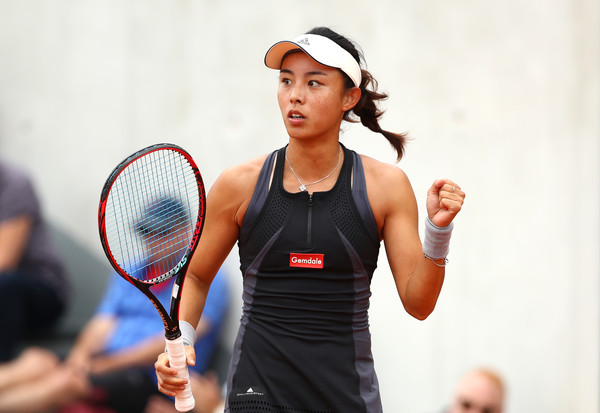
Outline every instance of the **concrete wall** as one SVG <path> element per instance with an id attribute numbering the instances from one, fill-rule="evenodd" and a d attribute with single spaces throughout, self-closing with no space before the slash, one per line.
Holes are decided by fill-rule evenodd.
<path id="1" fill-rule="evenodd" d="M 210 186 L 222 169 L 281 146 L 287 141 L 275 100 L 276 72 L 263 68 L 263 53 L 275 41 L 298 34 L 315 25 L 328 25 L 356 39 L 363 48 L 371 71 L 390 95 L 383 124 L 389 130 L 408 131 L 414 139 L 400 165 L 410 176 L 423 214 L 425 193 L 433 178 L 448 176 L 459 182 L 468 194 L 467 203 L 456 223 L 445 286 L 436 311 L 425 323 L 411 319 L 401 307 L 383 254 L 374 280 L 371 319 L 375 356 L 386 412 L 426 413 L 438 411 L 446 403 L 460 374 L 481 363 L 499 369 L 505 376 L 509 387 L 508 412 L 585 413 L 598 411 L 600 230 L 599 15 L 597 0 L 413 1 L 408 0 L 269 2 L 265 0 L 245 1 L 0 0 L 0 155 L 27 167 L 35 177 L 48 217 L 101 256 L 96 220 L 99 192 L 110 170 L 130 152 L 158 141 L 174 141 L 191 151 Z M 393 153 L 383 139 L 354 124 L 344 132 L 343 142 L 359 151 L 393 163 Z M 227 263 L 237 299 L 240 287 L 235 250 Z M 239 298 L 232 316 L 232 326 L 238 316 Z"/>

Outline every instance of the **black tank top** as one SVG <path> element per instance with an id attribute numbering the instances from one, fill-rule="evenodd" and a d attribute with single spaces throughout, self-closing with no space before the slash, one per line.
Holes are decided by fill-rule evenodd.
<path id="1" fill-rule="evenodd" d="M 283 187 L 285 147 L 269 155 L 261 171 L 254 194 L 245 216 L 238 240 L 241 268 L 244 280 L 243 312 L 228 376 L 226 412 L 284 412 L 323 413 L 382 412 L 379 388 L 373 364 L 368 318 L 371 278 L 376 267 L 380 244 L 377 227 L 367 197 L 362 161 L 356 153 L 342 146 L 346 154 L 337 182 L 330 191 L 310 193 L 289 193 Z"/>

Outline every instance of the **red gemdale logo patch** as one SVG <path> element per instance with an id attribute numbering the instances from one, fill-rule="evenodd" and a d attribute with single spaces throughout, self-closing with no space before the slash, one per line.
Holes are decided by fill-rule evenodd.
<path id="1" fill-rule="evenodd" d="M 290 253 L 290 267 L 313 268 L 323 268 L 324 262 L 324 254 L 312 254 L 294 253 Z"/>

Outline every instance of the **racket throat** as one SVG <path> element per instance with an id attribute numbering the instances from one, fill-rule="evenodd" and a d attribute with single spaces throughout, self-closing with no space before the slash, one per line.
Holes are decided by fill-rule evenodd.
<path id="1" fill-rule="evenodd" d="M 165 330 L 165 338 L 168 340 L 173 340 L 177 339 L 182 336 L 181 332 L 179 328 L 180 327 L 173 327 L 172 329 L 170 328 L 169 330 Z"/>

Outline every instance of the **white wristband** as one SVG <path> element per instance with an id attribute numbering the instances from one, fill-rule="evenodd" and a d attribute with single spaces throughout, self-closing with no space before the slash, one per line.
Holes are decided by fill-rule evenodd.
<path id="1" fill-rule="evenodd" d="M 194 327 L 189 323 L 185 321 L 181 320 L 179 324 L 180 329 L 184 346 L 193 346 L 196 341 L 196 331 Z"/>
<path id="2" fill-rule="evenodd" d="M 423 245 L 423 251 L 426 256 L 433 259 L 441 259 L 447 257 L 449 250 L 449 244 L 453 227 L 453 221 L 447 227 L 437 227 L 428 217 L 425 223 L 425 233 Z"/>

